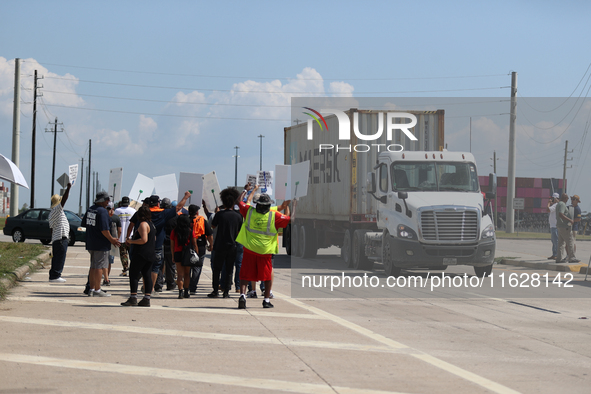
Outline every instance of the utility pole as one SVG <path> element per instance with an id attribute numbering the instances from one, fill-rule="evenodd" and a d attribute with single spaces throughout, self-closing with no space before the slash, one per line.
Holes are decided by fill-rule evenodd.
<path id="1" fill-rule="evenodd" d="M 236 155 L 234 155 L 235 159 L 235 187 L 237 187 L 237 170 L 238 164 L 237 166 L 238 160 L 238 151 L 239 147 L 237 146 L 235 146 L 234 149 L 236 149 Z"/>
<path id="2" fill-rule="evenodd" d="M 471 143 L 472 133 L 472 117 L 470 117 L 470 154 L 471 152 L 471 147 L 472 147 Z"/>
<path id="3" fill-rule="evenodd" d="M 87 210 L 90 206 L 90 187 L 91 183 L 90 179 L 91 171 L 91 141 L 89 138 L 89 155 L 88 164 L 87 183 L 87 187 L 86 204 L 86 208 Z"/>
<path id="4" fill-rule="evenodd" d="M 30 197 L 30 208 L 33 208 L 35 204 L 35 170 L 36 148 L 36 124 L 37 102 L 37 97 L 42 96 L 42 94 L 38 94 L 38 89 L 44 86 L 38 86 L 38 79 L 42 79 L 44 77 L 38 78 L 37 71 L 35 69 L 34 76 L 34 89 L 33 112 L 32 135 L 32 144 L 31 167 Z"/>
<path id="5" fill-rule="evenodd" d="M 93 171 L 92 174 L 92 195 L 95 196 L 96 196 L 96 172 Z"/>
<path id="6" fill-rule="evenodd" d="M 567 192 L 566 185 L 566 172 L 567 168 L 572 168 L 572 166 L 568 167 L 567 166 L 567 161 L 573 160 L 572 159 L 567 159 L 567 157 L 568 153 L 571 153 L 575 151 L 568 151 L 568 139 L 565 143 L 564 166 L 563 164 L 563 183 L 562 192 L 565 193 Z"/>
<path id="7" fill-rule="evenodd" d="M 262 134 L 257 137 L 260 138 L 260 170 L 261 172 L 263 168 L 262 165 L 262 142 L 263 140 L 261 139 L 265 137 Z"/>
<path id="8" fill-rule="evenodd" d="M 498 197 L 499 196 L 495 197 L 494 216 L 494 224 L 495 230 L 497 226 L 498 214 L 497 216 L 498 210 Z M 496 164 L 497 160 L 496 155 L 496 151 L 493 151 L 493 172 L 496 176 L 497 172 Z M 489 185 L 489 189 L 490 187 L 492 185 Z"/>
<path id="9" fill-rule="evenodd" d="M 515 132 L 516 110 L 517 76 L 517 72 L 512 72 L 511 87 L 511 96 L 510 119 L 509 142 L 508 170 L 507 191 L 506 223 L 506 233 L 514 233 L 514 217 L 515 213 L 513 207 L 513 203 L 515 196 L 515 176 L 516 172 L 515 168 L 516 158 L 516 143 Z"/>
<path id="10" fill-rule="evenodd" d="M 57 128 L 58 124 L 58 120 L 56 116 L 54 125 L 54 129 L 53 131 L 45 129 L 46 132 L 53 132 L 54 134 L 53 155 L 52 176 L 51 189 L 51 194 L 53 197 L 54 193 L 54 186 L 56 181 L 55 176 L 55 172 L 56 150 L 57 134 L 58 130 Z M 63 128 L 58 131 L 63 132 Z M 60 125 L 64 125 L 61 122 Z"/>
<path id="11" fill-rule="evenodd" d="M 21 58 L 15 58 L 15 70 L 14 91 L 13 114 L 13 126 L 12 155 L 11 160 L 19 168 L 20 148 L 20 100 L 21 102 L 20 93 L 20 66 Z M 15 216 L 18 214 L 19 194 L 19 190 L 16 184 L 11 184 L 10 211 L 10 216 Z"/>
<path id="12" fill-rule="evenodd" d="M 82 204 L 83 184 L 84 164 L 84 159 L 82 156 L 81 161 L 81 163 L 80 179 L 79 181 L 80 185 L 79 207 L 79 213 L 78 211 L 79 216 L 82 215 Z"/>

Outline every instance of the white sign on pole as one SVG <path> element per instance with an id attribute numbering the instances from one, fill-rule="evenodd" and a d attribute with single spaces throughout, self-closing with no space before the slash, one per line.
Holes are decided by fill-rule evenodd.
<path id="1" fill-rule="evenodd" d="M 78 172 L 78 164 L 74 164 L 76 165 L 70 165 L 69 168 L 69 175 L 70 183 L 71 183 L 73 187 L 75 183 L 77 178 Z"/>
<path id="2" fill-rule="evenodd" d="M 519 210 L 523 210 L 524 208 L 524 198 L 514 198 L 513 203 L 513 209 Z"/>
<path id="3" fill-rule="evenodd" d="M 148 177 L 138 173 L 134 183 L 129 193 L 129 198 L 138 202 L 143 200 L 144 198 L 149 197 L 154 189 L 154 180 Z"/>
<path id="4" fill-rule="evenodd" d="M 290 182 L 290 177 L 291 173 L 290 169 L 290 165 L 275 165 L 275 177 L 276 175 L 275 184 L 275 198 L 278 200 L 286 200 L 286 194 L 288 185 Z"/>
<path id="5" fill-rule="evenodd" d="M 169 198 L 171 201 L 177 198 L 178 194 L 178 188 L 175 174 L 169 174 L 167 175 L 159 176 L 153 178 L 154 182 L 155 193 L 159 196 L 160 199 Z"/>
<path id="6" fill-rule="evenodd" d="M 179 178 L 179 187 L 178 192 L 177 201 L 181 201 L 184 197 L 184 193 L 188 190 L 191 194 L 191 196 L 186 204 L 189 205 L 194 204 L 200 206 L 202 205 L 203 193 L 203 174 L 181 172 Z M 212 210 L 215 207 L 211 207 Z"/>
<path id="7" fill-rule="evenodd" d="M 121 193 L 122 179 L 123 175 L 122 174 L 123 168 L 114 168 L 110 170 L 108 189 L 108 193 L 111 198 L 111 201 L 116 202 L 121 201 Z"/>
<path id="8" fill-rule="evenodd" d="M 274 176 L 273 171 L 257 171 L 257 176 L 259 188 L 256 192 L 265 193 L 269 195 L 269 196 L 273 196 L 273 192 Z"/>
<path id="9" fill-rule="evenodd" d="M 289 182 L 286 193 L 286 199 L 296 199 L 307 195 L 310 161 L 306 161 L 295 164 L 292 164 L 291 167 L 290 184 Z"/>
<path id="10" fill-rule="evenodd" d="M 219 184 L 215 171 L 210 172 L 210 173 L 203 175 L 202 179 L 203 181 L 203 199 L 207 205 L 208 208 L 211 212 L 217 206 L 223 205 L 220 199 L 220 194 L 221 190 Z"/>

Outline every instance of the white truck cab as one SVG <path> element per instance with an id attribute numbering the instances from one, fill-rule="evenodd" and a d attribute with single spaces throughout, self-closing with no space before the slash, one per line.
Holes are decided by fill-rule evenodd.
<path id="1" fill-rule="evenodd" d="M 366 256 L 381 258 L 387 275 L 399 275 L 401 268 L 419 268 L 444 269 L 451 265 L 472 265 L 477 276 L 490 275 L 495 253 L 496 240 L 494 227 L 489 205 L 485 205 L 485 200 L 480 190 L 474 156 L 470 153 L 440 151 L 404 152 L 384 152 L 379 155 L 377 164 L 369 175 L 367 189 L 372 196 L 379 201 L 377 212 L 377 226 L 380 232 L 369 232 L 365 234 Z M 487 199 L 493 199 L 496 192 L 496 178 L 491 175 L 494 188 L 486 195 Z"/>

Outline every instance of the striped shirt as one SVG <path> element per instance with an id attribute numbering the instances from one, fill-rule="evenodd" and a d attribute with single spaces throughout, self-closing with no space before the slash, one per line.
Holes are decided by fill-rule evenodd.
<path id="1" fill-rule="evenodd" d="M 53 209 L 52 207 L 49 217 L 49 225 L 52 230 L 52 243 L 61 239 L 69 236 L 70 226 L 68 221 L 63 210 L 61 203 L 58 203 Z"/>

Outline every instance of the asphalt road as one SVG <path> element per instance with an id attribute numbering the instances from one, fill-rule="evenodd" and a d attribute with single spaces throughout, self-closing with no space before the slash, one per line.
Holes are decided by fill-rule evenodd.
<path id="1" fill-rule="evenodd" d="M 211 281 L 207 259 L 196 297 L 179 300 L 176 292 L 164 292 L 152 297 L 152 308 L 126 308 L 118 305 L 128 297 L 128 279 L 118 276 L 121 266 L 116 259 L 108 298 L 83 297 L 82 292 L 89 263 L 82 243 L 69 249 L 64 275 L 68 282 L 62 285 L 49 284 L 47 270 L 40 270 L 12 291 L 7 301 L 0 302 L 0 374 L 1 392 L 69 393 L 140 392 L 153 393 L 188 392 L 218 393 L 241 390 L 270 392 L 337 393 L 391 392 L 404 393 L 588 393 L 591 382 L 590 282 L 583 282 L 584 275 L 574 274 L 569 288 L 555 284 L 521 287 L 523 280 L 508 282 L 509 275 L 527 275 L 529 286 L 535 273 L 543 277 L 546 272 L 507 266 L 494 266 L 493 278 L 505 275 L 507 287 L 483 282 L 483 287 L 454 286 L 453 278 L 473 278 L 472 267 L 449 267 L 445 274 L 450 277 L 450 288 L 429 288 L 439 271 L 432 272 L 427 282 L 427 271 L 405 271 L 402 276 L 423 278 L 428 287 L 409 286 L 339 289 L 337 295 L 327 287 L 298 291 L 302 272 L 292 272 L 291 267 L 304 267 L 309 274 L 321 272 L 336 276 L 376 276 L 382 285 L 387 279 L 377 263 L 373 272 L 346 270 L 334 250 L 324 251 L 315 259 L 305 261 L 278 255 L 275 262 L 274 309 L 262 309 L 260 298 L 247 300 L 247 310 L 238 310 L 236 293 L 229 299 L 207 299 Z M 498 249 L 508 253 L 530 248 L 544 254 L 548 241 L 500 242 Z"/>

